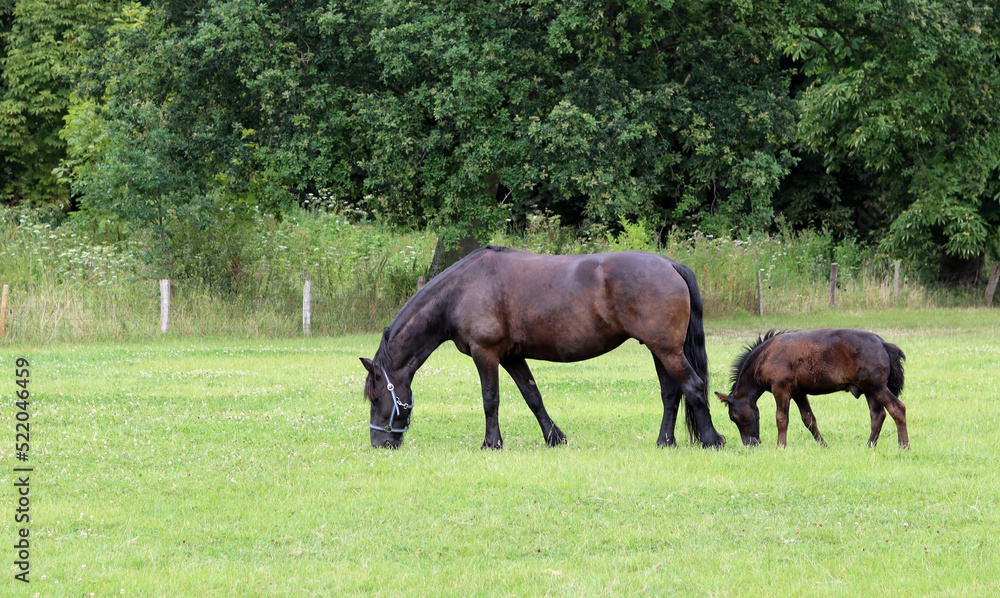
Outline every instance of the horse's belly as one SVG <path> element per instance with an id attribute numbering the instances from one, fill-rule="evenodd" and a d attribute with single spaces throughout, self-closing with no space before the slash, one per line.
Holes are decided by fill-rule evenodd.
<path id="1" fill-rule="evenodd" d="M 621 345 L 630 335 L 604 320 L 579 311 L 558 313 L 553 312 L 543 317 L 523 319 L 511 328 L 512 348 L 526 358 L 560 362 L 575 362 L 593 358 L 608 352 Z"/>
<path id="2" fill-rule="evenodd" d="M 532 359 L 557 362 L 571 362 L 587 360 L 604 354 L 616 348 L 629 338 L 626 334 L 609 337 L 604 336 L 585 338 L 563 338 L 556 342 L 543 341 L 538 339 L 514 347 L 517 356 Z"/>

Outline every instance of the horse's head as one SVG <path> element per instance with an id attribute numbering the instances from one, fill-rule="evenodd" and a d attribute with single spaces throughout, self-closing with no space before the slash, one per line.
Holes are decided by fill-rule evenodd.
<path id="1" fill-rule="evenodd" d="M 383 367 L 377 366 L 370 360 L 361 357 L 361 362 L 368 371 L 364 393 L 371 404 L 370 427 L 370 438 L 372 446 L 377 447 L 397 448 L 402 444 L 403 434 L 409 427 L 410 416 L 413 405 L 413 396 L 406 378 L 393 372 L 387 372 Z"/>
<path id="2" fill-rule="evenodd" d="M 730 394 L 716 393 L 719 400 L 728 406 L 730 419 L 736 424 L 741 435 L 741 439 L 746 446 L 754 446 L 760 444 L 759 422 L 760 418 L 756 398 L 738 391 L 734 391 Z"/>

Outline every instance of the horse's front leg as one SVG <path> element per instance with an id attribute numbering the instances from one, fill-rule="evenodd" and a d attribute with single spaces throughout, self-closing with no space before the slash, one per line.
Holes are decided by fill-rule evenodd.
<path id="1" fill-rule="evenodd" d="M 776 388 L 771 391 L 775 398 L 777 407 L 776 411 L 777 437 L 777 447 L 783 449 L 787 447 L 787 431 L 789 419 L 790 397 L 790 393 L 785 389 L 780 389 Z"/>
<path id="2" fill-rule="evenodd" d="M 499 399 L 499 386 L 498 359 L 487 352 L 473 348 L 472 355 L 481 379 L 483 402 L 485 417 L 485 436 L 481 449 L 502 449 L 503 444 L 498 421 Z"/>
<path id="3" fill-rule="evenodd" d="M 525 401 L 535 416 L 539 424 L 546 443 L 551 447 L 567 443 L 566 436 L 554 423 L 546 411 L 539 391 L 526 361 L 522 358 L 511 358 L 500 363 L 515 382 Z"/>

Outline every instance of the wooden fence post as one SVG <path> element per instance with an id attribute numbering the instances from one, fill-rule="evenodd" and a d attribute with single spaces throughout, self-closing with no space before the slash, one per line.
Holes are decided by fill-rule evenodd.
<path id="1" fill-rule="evenodd" d="M 830 280 L 829 297 L 829 307 L 834 308 L 836 307 L 836 294 L 837 280 L 839 265 L 838 263 L 832 263 L 831 266 Z"/>
<path id="2" fill-rule="evenodd" d="M 761 273 L 764 270 L 760 269 L 757 273 L 758 306 L 759 308 L 758 315 L 763 316 L 764 314 L 764 300 L 762 282 Z"/>
<path id="3" fill-rule="evenodd" d="M 160 332 L 165 333 L 169 330 L 170 307 L 170 279 L 159 279 L 160 297 Z"/>
<path id="4" fill-rule="evenodd" d="M 900 264 L 902 263 L 898 260 L 893 263 L 894 268 L 893 287 L 893 297 L 894 301 L 898 301 L 899 297 L 900 283 Z"/>
<path id="5" fill-rule="evenodd" d="M 3 338 L 5 331 L 6 320 L 9 291 L 9 285 L 4 284 L 2 288 L 2 294 L 0 294 L 0 339 Z"/>
<path id="6" fill-rule="evenodd" d="M 310 335 L 311 329 L 311 316 L 312 294 L 312 281 L 307 279 L 304 283 L 302 305 L 302 324 L 303 334 L 307 336 Z"/>
<path id="7" fill-rule="evenodd" d="M 992 307 L 993 298 L 998 284 L 998 280 L 1000 280 L 1000 262 L 998 262 L 993 264 L 993 269 L 987 285 L 985 299 L 985 303 L 986 307 Z"/>

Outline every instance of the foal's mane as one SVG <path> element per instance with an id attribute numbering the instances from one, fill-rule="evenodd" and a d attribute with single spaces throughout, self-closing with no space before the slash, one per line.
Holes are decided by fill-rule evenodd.
<path id="1" fill-rule="evenodd" d="M 732 392 L 734 391 L 745 370 L 754 363 L 760 352 L 761 347 L 773 338 L 787 331 L 776 331 L 772 328 L 762 336 L 758 336 L 756 341 L 744 347 L 744 350 L 734 362 L 731 371 Z"/>

